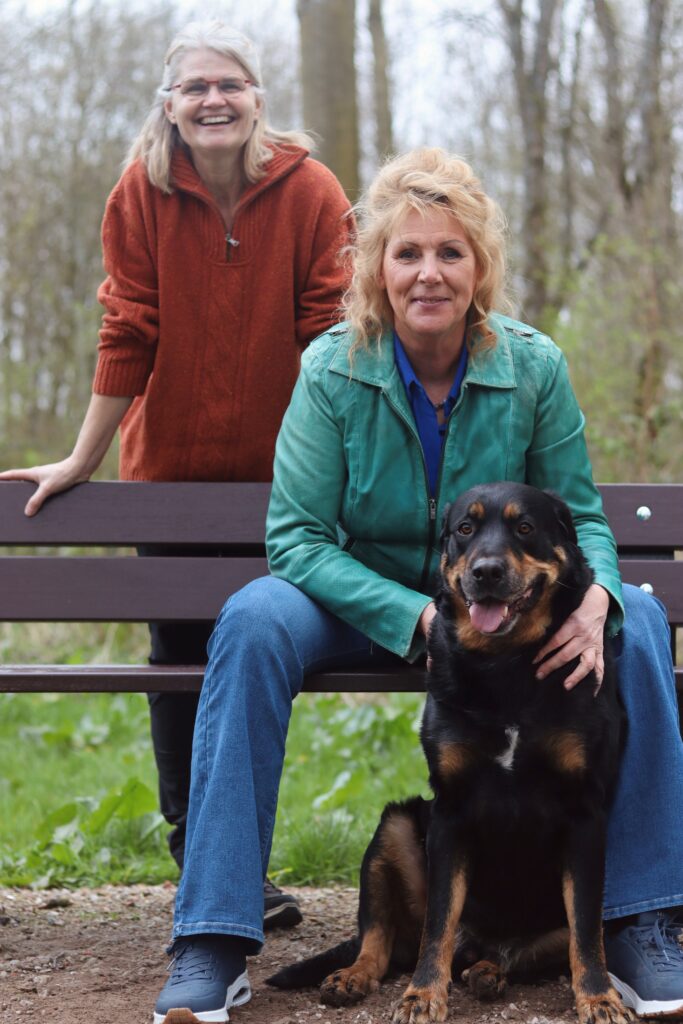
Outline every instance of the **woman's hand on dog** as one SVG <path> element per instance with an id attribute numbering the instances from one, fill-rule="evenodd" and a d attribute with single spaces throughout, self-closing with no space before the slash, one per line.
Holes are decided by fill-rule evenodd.
<path id="1" fill-rule="evenodd" d="M 604 671 L 604 629 L 609 607 L 609 596 L 606 590 L 598 584 L 591 584 L 579 608 L 569 616 L 562 626 L 548 641 L 534 659 L 537 664 L 553 652 L 540 666 L 535 676 L 540 680 L 578 656 L 580 662 L 564 682 L 565 689 L 571 689 L 591 672 L 595 671 L 596 693 L 602 682 Z"/>

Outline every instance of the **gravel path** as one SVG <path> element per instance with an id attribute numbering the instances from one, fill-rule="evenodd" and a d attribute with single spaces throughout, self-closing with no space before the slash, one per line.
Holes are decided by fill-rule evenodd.
<path id="1" fill-rule="evenodd" d="M 59 1024 L 150 1024 L 152 1008 L 165 977 L 165 948 L 170 930 L 174 885 L 158 886 L 105 887 L 93 890 L 35 892 L 27 890 L 0 889 L 0 1021 L 4 1024 L 34 1024 L 43 1020 Z M 262 954 L 249 962 L 254 999 L 231 1014 L 233 1024 L 379 1024 L 391 1020 L 391 1007 L 407 983 L 407 977 L 393 979 L 362 1004 L 346 1009 L 331 1009 L 320 1004 L 314 991 L 285 993 L 267 988 L 262 981 L 279 966 L 328 947 L 353 933 L 357 893 L 351 888 L 297 889 L 305 915 L 304 923 L 293 930 L 271 932 Z M 482 1005 L 456 986 L 451 996 L 449 1019 L 465 1024 L 501 1024 L 504 1020 L 533 1024 L 576 1024 L 572 995 L 566 978 L 536 986 L 513 986 L 501 1003 Z"/>

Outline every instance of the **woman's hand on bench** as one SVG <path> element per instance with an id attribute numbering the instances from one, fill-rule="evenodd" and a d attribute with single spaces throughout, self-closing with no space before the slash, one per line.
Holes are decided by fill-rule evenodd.
<path id="1" fill-rule="evenodd" d="M 56 463 L 21 469 L 13 469 L 0 473 L 0 480 L 21 480 L 36 483 L 38 487 L 27 503 L 24 510 L 25 515 L 32 516 L 36 514 L 48 497 L 89 479 L 89 475 L 73 463 L 73 459 L 70 455 L 68 458 Z"/>
<path id="2" fill-rule="evenodd" d="M 29 468 L 8 470 L 0 474 L 0 480 L 22 480 L 36 483 L 38 487 L 23 510 L 27 516 L 34 516 L 47 498 L 80 483 L 87 481 L 100 464 L 122 419 L 132 402 L 132 397 L 124 397 L 93 394 L 73 451 L 70 456 L 58 462 Z"/>

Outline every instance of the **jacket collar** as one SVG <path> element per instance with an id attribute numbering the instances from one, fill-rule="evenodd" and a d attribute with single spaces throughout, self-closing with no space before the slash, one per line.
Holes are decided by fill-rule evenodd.
<path id="1" fill-rule="evenodd" d="M 344 329 L 344 324 L 334 330 L 344 330 L 344 341 L 337 348 L 329 366 L 331 371 L 380 388 L 398 397 L 405 389 L 395 362 L 392 329 L 385 330 L 378 343 L 370 349 L 360 349 L 355 352 L 350 368 L 348 352 L 352 339 L 350 331 Z M 489 321 L 497 336 L 496 347 L 470 354 L 463 384 L 463 388 L 471 384 L 507 389 L 516 387 L 513 357 L 508 331 L 502 317 L 491 315 Z"/>

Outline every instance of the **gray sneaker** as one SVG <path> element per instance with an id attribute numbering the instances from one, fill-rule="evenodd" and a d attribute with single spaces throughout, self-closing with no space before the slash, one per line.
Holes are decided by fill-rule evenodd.
<path id="1" fill-rule="evenodd" d="M 605 951 L 610 978 L 625 1004 L 639 1015 L 665 1015 L 683 1013 L 683 948 L 680 944 L 681 920 L 679 912 L 674 909 L 653 911 L 639 914 L 634 923 L 627 925 L 616 933 L 605 933 Z"/>
<path id="2" fill-rule="evenodd" d="M 154 1024 L 200 1024 L 204 1022 L 228 1022 L 230 1007 L 243 1005 L 251 998 L 251 991 L 246 969 L 245 957 L 235 953 L 233 938 L 217 935 L 199 935 L 176 939 L 173 948 L 173 959 L 169 967 L 169 977 L 157 1001 L 153 1020 Z"/>

